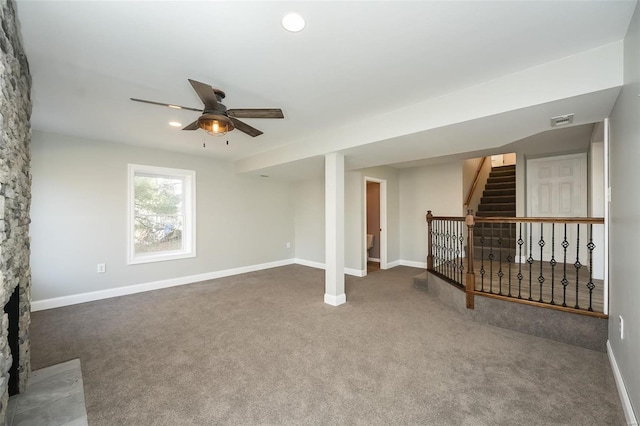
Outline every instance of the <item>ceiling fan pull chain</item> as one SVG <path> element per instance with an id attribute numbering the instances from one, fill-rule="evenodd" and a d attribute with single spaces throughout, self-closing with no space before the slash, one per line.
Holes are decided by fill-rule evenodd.
<path id="1" fill-rule="evenodd" d="M 227 145 L 229 145 L 229 141 L 227 139 L 226 144 Z"/>

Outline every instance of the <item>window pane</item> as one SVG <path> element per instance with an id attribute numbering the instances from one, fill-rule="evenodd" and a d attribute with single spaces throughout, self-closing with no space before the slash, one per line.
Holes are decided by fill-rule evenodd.
<path id="1" fill-rule="evenodd" d="M 154 177 L 146 175 L 135 175 L 134 180 L 134 212 L 135 216 L 134 233 L 135 254 L 139 254 L 183 250 L 182 234 L 184 221 L 183 202 L 183 192 L 184 182 L 181 178 L 161 177 Z"/>

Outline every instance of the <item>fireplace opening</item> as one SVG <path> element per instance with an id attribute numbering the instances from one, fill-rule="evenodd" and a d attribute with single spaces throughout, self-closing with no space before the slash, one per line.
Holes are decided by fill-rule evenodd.
<path id="1" fill-rule="evenodd" d="M 12 360 L 12 364 L 9 370 L 9 375 L 8 388 L 9 396 L 11 396 L 19 393 L 19 380 L 18 376 L 19 356 L 19 339 L 18 335 L 19 325 L 19 286 L 16 287 L 4 309 L 5 312 L 8 316 L 8 344 L 11 352 Z"/>

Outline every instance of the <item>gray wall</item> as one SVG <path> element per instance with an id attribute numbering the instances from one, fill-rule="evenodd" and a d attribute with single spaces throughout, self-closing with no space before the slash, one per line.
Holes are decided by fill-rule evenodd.
<path id="1" fill-rule="evenodd" d="M 624 86 L 611 114 L 610 163 L 610 183 L 612 191 L 610 209 L 610 305 L 609 338 L 612 350 L 621 372 L 636 416 L 640 415 L 640 363 L 638 357 L 640 353 L 640 290 L 638 268 L 638 254 L 640 250 L 640 199 L 638 185 L 640 174 L 638 163 L 640 159 L 640 105 L 640 8 L 636 7 L 629 30 L 624 42 Z M 625 338 L 621 341 L 618 326 L 619 315 L 625 319 Z"/>
<path id="2" fill-rule="evenodd" d="M 314 179 L 302 181 L 295 183 L 295 257 L 303 260 L 325 264 L 325 206 L 324 179 Z"/>
<path id="3" fill-rule="evenodd" d="M 31 234 L 32 242 L 33 301 L 211 272 L 293 258 L 294 248 L 286 249 L 286 242 L 294 242 L 294 203 L 291 184 L 263 178 L 235 175 L 228 164 L 207 158 L 120 144 L 101 142 L 48 133 L 34 132 L 32 152 L 33 197 Z M 196 197 L 197 258 L 133 265 L 126 265 L 127 231 L 127 163 L 196 170 Z M 106 274 L 96 274 L 97 263 L 106 263 Z"/>
<path id="4" fill-rule="evenodd" d="M 427 231 L 426 214 L 429 209 L 435 216 L 461 216 L 463 208 L 463 161 L 455 162 L 418 168 L 402 169 L 400 173 L 400 258 L 405 261 L 426 263 L 427 249 Z"/>

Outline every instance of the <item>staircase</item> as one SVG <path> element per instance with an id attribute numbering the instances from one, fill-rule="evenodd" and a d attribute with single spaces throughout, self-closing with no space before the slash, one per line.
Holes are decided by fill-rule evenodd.
<path id="1" fill-rule="evenodd" d="M 492 168 L 476 213 L 476 217 L 516 217 L 516 165 L 511 165 Z M 476 224 L 474 231 L 474 258 L 479 261 L 482 257 L 488 261 L 490 252 L 496 260 L 502 255 L 502 259 L 506 259 L 509 254 L 514 261 L 517 236 L 516 233 L 515 224 Z"/>
<path id="2" fill-rule="evenodd" d="M 492 168 L 483 193 L 476 215 L 483 217 L 516 217 L 516 203 L 515 199 L 516 183 L 516 172 L 515 165 L 511 165 Z"/>

